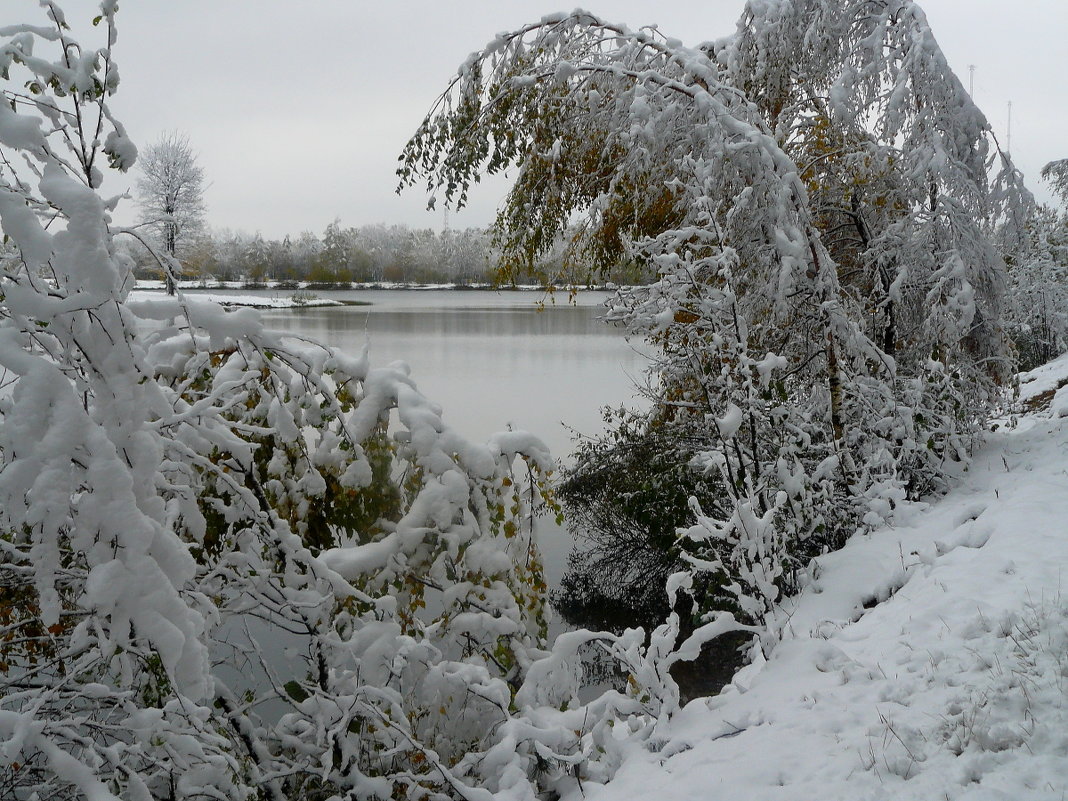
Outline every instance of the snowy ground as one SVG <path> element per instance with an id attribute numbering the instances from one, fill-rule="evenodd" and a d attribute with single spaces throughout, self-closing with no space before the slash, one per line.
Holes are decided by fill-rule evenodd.
<path id="1" fill-rule="evenodd" d="M 1023 399 L 1043 408 L 997 427 L 956 490 L 929 507 L 903 510 L 895 526 L 851 541 L 844 550 L 820 559 L 819 579 L 802 593 L 791 610 L 790 634 L 766 663 L 747 667 L 719 697 L 694 701 L 676 716 L 658 750 L 635 752 L 608 786 L 584 786 L 586 801 L 705 799 L 865 801 L 869 799 L 1059 801 L 1068 797 L 1068 360 L 1067 356 L 1022 378 Z"/>

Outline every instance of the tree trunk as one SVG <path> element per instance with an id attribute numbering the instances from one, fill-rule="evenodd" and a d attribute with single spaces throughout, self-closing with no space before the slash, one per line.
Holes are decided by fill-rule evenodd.
<path id="1" fill-rule="evenodd" d="M 166 289 L 167 294 L 171 296 L 175 295 L 176 291 L 176 285 L 173 267 L 176 257 L 176 224 L 172 221 L 165 222 L 165 250 L 169 260 L 165 275 Z"/>

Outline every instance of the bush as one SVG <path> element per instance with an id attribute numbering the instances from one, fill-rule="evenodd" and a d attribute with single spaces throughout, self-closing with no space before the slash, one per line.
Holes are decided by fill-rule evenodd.
<path id="1" fill-rule="evenodd" d="M 601 437 L 580 439 L 576 452 L 574 466 L 566 471 L 557 493 L 567 512 L 569 527 L 576 540 L 560 590 L 553 596 L 553 605 L 568 622 L 576 625 L 601 627 L 618 632 L 635 625 L 653 628 L 670 612 L 663 588 L 668 577 L 686 566 L 679 548 L 677 530 L 692 519 L 691 497 L 696 497 L 705 508 L 716 509 L 723 497 L 722 487 L 688 463 L 703 445 L 697 428 L 651 415 L 606 409 L 603 415 L 611 430 Z"/>

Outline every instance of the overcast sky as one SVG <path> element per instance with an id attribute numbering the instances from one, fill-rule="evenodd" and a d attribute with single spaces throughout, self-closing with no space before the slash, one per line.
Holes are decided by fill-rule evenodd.
<path id="1" fill-rule="evenodd" d="M 464 57 L 498 33 L 570 5 L 499 0 L 437 0 L 433 2 L 372 2 L 342 0 L 126 0 L 118 13 L 119 39 L 115 54 L 122 82 L 112 107 L 139 146 L 154 140 L 165 129 L 187 133 L 210 183 L 206 195 L 211 227 L 260 231 L 267 237 L 321 230 L 337 216 L 345 226 L 382 222 L 441 228 L 443 213 L 425 211 L 426 196 L 417 190 L 395 195 L 396 156 Z M 1008 101 L 1012 102 L 1012 152 L 1041 200 L 1049 199 L 1037 175 L 1047 161 L 1068 156 L 1068 2 L 1061 0 L 922 0 L 922 4 L 951 65 L 968 86 L 968 65 L 975 64 L 975 96 L 1004 144 Z M 654 3 L 631 0 L 589 0 L 589 10 L 632 28 L 651 23 L 690 46 L 731 33 L 743 0 L 676 0 Z M 452 227 L 488 224 L 504 189 L 500 184 L 476 197 L 470 209 L 450 217 Z M 82 7 L 91 16 L 88 0 L 67 0 L 66 9 L 72 20 Z M 133 182 L 128 178 L 107 187 L 118 191 Z"/>

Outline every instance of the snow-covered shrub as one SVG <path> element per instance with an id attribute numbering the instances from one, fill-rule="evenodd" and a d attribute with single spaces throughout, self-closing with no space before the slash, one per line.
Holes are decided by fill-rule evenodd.
<path id="1" fill-rule="evenodd" d="M 1007 329 L 1016 346 L 1021 370 L 1029 370 L 1051 360 L 1068 349 L 1068 221 L 1062 213 L 1048 207 L 1039 207 L 1028 222 L 1022 246 L 1006 248 L 1009 279 L 1009 304 L 1007 318 Z"/>
<path id="2" fill-rule="evenodd" d="M 180 424 L 168 433 L 168 499 L 204 571 L 201 588 L 213 597 L 222 620 L 218 635 L 236 649 L 226 659 L 257 659 L 255 641 L 275 630 L 295 636 L 297 670 L 264 663 L 265 678 L 284 705 L 279 732 L 262 734 L 267 742 L 280 741 L 293 761 L 333 751 L 339 732 L 352 737 L 338 770 L 388 776 L 406 764 L 416 784 L 423 772 L 439 770 L 420 750 L 426 743 L 447 766 L 478 746 L 504 713 L 530 659 L 545 637 L 544 584 L 529 517 L 543 501 L 538 487 L 552 462 L 537 440 L 521 432 L 504 432 L 488 448 L 473 446 L 452 433 L 400 369 L 371 369 L 366 358 L 351 359 L 318 345 L 278 339 L 260 330 L 254 316 L 200 306 L 151 302 L 138 307 L 160 320 L 180 320 L 146 336 L 159 381 L 176 392 Z M 260 627 L 236 646 L 228 619 L 257 618 Z M 305 779 L 292 778 L 286 786 L 306 790 Z"/>

